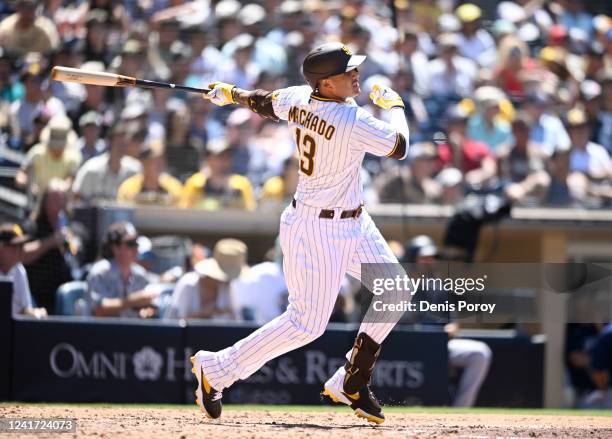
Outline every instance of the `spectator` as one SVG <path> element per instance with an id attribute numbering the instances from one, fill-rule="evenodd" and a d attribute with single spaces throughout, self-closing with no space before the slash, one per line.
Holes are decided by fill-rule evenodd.
<path id="1" fill-rule="evenodd" d="M 253 52 L 255 47 L 255 40 L 253 36 L 245 33 L 242 33 L 229 41 L 235 49 L 231 55 L 222 63 L 217 72 L 218 80 L 223 82 L 235 84 L 238 87 L 245 89 L 252 89 L 254 86 L 261 71 L 260 67 L 252 61 Z"/>
<path id="2" fill-rule="evenodd" d="M 252 187 L 248 179 L 242 176 L 231 173 L 232 155 L 228 142 L 224 139 L 220 138 L 210 142 L 207 146 L 208 156 L 199 172 L 191 176 L 185 183 L 179 206 L 186 208 L 203 208 L 209 210 L 215 210 L 221 208 L 236 208 L 250 210 L 255 209 L 255 201 Z"/>
<path id="3" fill-rule="evenodd" d="M 28 187 L 30 192 L 35 195 L 44 192 L 51 179 L 57 178 L 65 181 L 70 185 L 81 162 L 81 154 L 76 148 L 77 137 L 71 126 L 71 121 L 64 114 L 52 118 L 42 131 L 40 137 L 40 142 L 29 151 L 25 161 L 16 176 L 16 184 L 23 188 Z"/>
<path id="4" fill-rule="evenodd" d="M 18 0 L 16 3 L 16 12 L 0 22 L 0 45 L 6 50 L 14 56 L 18 57 L 30 52 L 36 52 L 44 54 L 48 54 L 59 46 L 59 36 L 56 28 L 52 21 L 46 17 L 42 16 L 37 16 L 36 10 L 37 2 L 33 0 Z"/>
<path id="5" fill-rule="evenodd" d="M 177 204 L 180 198 L 182 190 L 182 184 L 174 177 L 165 172 L 164 144 L 158 141 L 153 141 L 148 143 L 142 151 L 140 155 L 142 166 L 142 172 L 134 175 L 126 179 L 120 186 L 118 190 L 117 200 L 123 202 L 142 204 L 148 204 L 165 205 L 169 206 Z"/>
<path id="6" fill-rule="evenodd" d="M 126 122 L 127 140 L 127 145 L 125 151 L 125 155 L 135 159 L 140 159 L 140 152 L 144 149 L 145 141 L 156 142 L 162 143 L 164 141 L 153 136 L 149 137 L 148 135 L 147 128 L 140 119 L 139 121 Z"/>
<path id="7" fill-rule="evenodd" d="M 172 319 L 182 318 L 235 319 L 236 315 L 232 302 L 229 289 L 229 282 L 244 274 L 247 269 L 246 262 L 247 247 L 242 241 L 231 239 L 222 239 L 215 245 L 212 257 L 204 260 L 196 264 L 193 271 L 186 274 L 179 280 L 173 292 L 171 302 L 165 317 Z"/>
<path id="8" fill-rule="evenodd" d="M 46 92 L 47 95 L 51 95 L 61 101 L 67 114 L 73 114 L 80 105 L 84 97 L 84 86 L 78 83 L 50 80 Z M 58 50 L 53 52 L 52 56 L 45 60 L 45 65 L 52 66 L 78 67 L 81 59 L 80 54 L 81 49 L 79 39 L 73 38 L 62 43 Z M 73 126 L 77 126 L 77 121 L 73 121 Z"/>
<path id="9" fill-rule="evenodd" d="M 454 99 L 467 96 L 472 92 L 477 75 L 478 70 L 476 64 L 471 60 L 458 55 L 459 40 L 456 34 L 443 34 L 438 37 L 437 41 L 439 50 L 439 56 L 433 60 L 429 62 L 428 69 L 430 73 L 430 83 L 429 88 L 432 94 L 439 98 Z"/>
<path id="10" fill-rule="evenodd" d="M 101 136 L 102 115 L 94 111 L 91 111 L 84 114 L 79 120 L 79 125 L 81 137 L 77 140 L 76 145 L 81 154 L 83 163 L 92 158 L 105 152 L 106 148 L 106 142 Z"/>
<path id="11" fill-rule="evenodd" d="M 251 181 L 254 186 L 258 186 L 262 183 L 261 179 L 266 174 L 267 168 L 267 161 L 264 153 L 253 140 L 256 132 L 252 112 L 245 108 L 239 108 L 231 112 L 227 120 L 226 138 L 232 153 L 232 172 L 246 177 Z"/>
<path id="12" fill-rule="evenodd" d="M 542 204 L 549 206 L 557 206 L 557 207 L 574 205 L 581 205 L 584 198 L 584 195 L 578 186 L 571 184 L 570 173 L 570 149 L 560 147 L 555 149 L 551 157 L 547 162 L 547 169 L 549 180 L 545 185 L 546 189 Z"/>
<path id="13" fill-rule="evenodd" d="M 88 288 L 86 298 L 93 315 L 103 317 L 134 317 L 139 316 L 143 318 L 152 317 L 154 313 L 153 308 L 160 292 L 146 291 L 145 288 L 149 283 L 146 270 L 137 264 L 138 234 L 134 226 L 128 222 L 116 222 L 111 225 L 105 235 L 102 250 L 103 259 L 97 262 L 92 266 L 87 279 Z"/>
<path id="14" fill-rule="evenodd" d="M 242 272 L 240 276 L 231 282 L 231 292 L 235 308 L 241 313 L 243 319 L 253 321 L 262 324 L 272 320 L 283 312 L 287 305 L 288 292 L 282 268 L 282 256 L 278 243 L 272 251 L 272 260 L 259 263 Z"/>
<path id="15" fill-rule="evenodd" d="M 55 296 L 57 288 L 64 283 L 74 280 L 72 271 L 78 267 L 71 267 L 72 261 L 69 257 L 65 257 L 67 250 L 66 230 L 61 222 L 61 218 L 67 210 L 68 202 L 69 186 L 65 180 L 52 179 L 43 193 L 37 208 L 32 213 L 28 230 L 34 241 L 27 243 L 24 248 L 25 252 L 23 262 L 26 267 L 29 281 L 36 303 L 48 310 L 55 310 Z"/>
<path id="16" fill-rule="evenodd" d="M 115 119 L 112 103 L 108 98 L 110 95 L 107 87 L 92 85 L 85 85 L 85 91 L 83 100 L 79 106 L 72 112 L 68 113 L 74 125 L 77 125 L 81 117 L 88 112 L 93 111 L 102 115 L 102 123 L 109 126 Z M 105 72 L 105 67 L 103 63 L 95 61 L 88 61 L 79 67 L 84 70 L 88 70 L 94 72 Z"/>
<path id="17" fill-rule="evenodd" d="M 579 108 L 574 108 L 567 112 L 566 123 L 572 146 L 570 156 L 570 172 L 580 172 L 595 180 L 609 180 L 612 176 L 612 162 L 608 153 L 604 147 L 589 140 L 591 134 L 587 116 L 583 109 Z"/>
<path id="18" fill-rule="evenodd" d="M 441 194 L 440 201 L 442 205 L 447 205 L 454 206 L 460 202 L 464 197 L 464 186 L 463 175 L 459 169 L 450 167 L 441 170 L 436 176 L 435 180 L 441 189 Z"/>
<path id="19" fill-rule="evenodd" d="M 578 29 L 585 33 L 589 39 L 593 31 L 593 18 L 591 14 L 585 11 L 584 3 L 580 0 L 564 0 L 562 4 L 564 8 L 559 18 L 559 23 L 569 30 Z"/>
<path id="20" fill-rule="evenodd" d="M 211 113 L 213 105 L 207 100 L 196 94 L 191 94 L 188 99 L 188 104 L 190 112 L 190 116 L 189 137 L 190 141 L 197 150 L 201 152 L 205 151 L 206 145 L 208 141 L 224 135 L 224 128 L 219 121 L 214 118 Z"/>
<path id="21" fill-rule="evenodd" d="M 601 325 L 592 323 L 570 323 L 566 325 L 565 361 L 569 376 L 570 382 L 575 392 L 575 397 L 576 405 L 580 406 L 584 397 L 596 389 L 590 375 L 591 355 L 591 351 L 601 330 Z"/>
<path id="22" fill-rule="evenodd" d="M 516 27 L 513 23 L 503 20 L 499 20 L 495 23 L 501 36 L 498 43 L 498 55 L 496 64 L 493 68 L 494 77 L 495 84 L 513 99 L 518 100 L 524 97 L 525 92 L 525 88 L 520 78 L 521 71 L 529 66 L 528 49 L 527 45 L 515 35 Z"/>
<path id="23" fill-rule="evenodd" d="M 612 393 L 611 389 L 612 385 L 612 324 L 608 324 L 602 331 L 598 337 L 592 349 L 591 368 L 591 378 L 596 388 L 585 400 L 585 408 L 612 409 Z"/>
<path id="24" fill-rule="evenodd" d="M 140 172 L 142 168 L 139 162 L 135 159 L 125 155 L 127 144 L 127 128 L 125 124 L 118 123 L 111 130 L 110 134 L 108 151 L 87 161 L 79 170 L 74 181 L 73 190 L 75 198 L 87 202 L 92 202 L 96 200 L 115 200 L 119 186 L 128 178 Z"/>
<path id="25" fill-rule="evenodd" d="M 255 41 L 252 59 L 262 70 L 273 75 L 282 75 L 286 70 L 287 60 L 283 42 L 279 43 L 270 38 L 265 34 L 269 26 L 266 22 L 267 15 L 264 7 L 255 3 L 250 3 L 242 7 L 238 15 L 238 18 L 242 25 L 245 33 L 253 36 Z M 223 47 L 223 51 L 227 53 L 232 51 L 230 42 Z"/>
<path id="26" fill-rule="evenodd" d="M 422 142 L 411 145 L 408 150 L 409 168 L 400 166 L 395 170 L 380 173 L 374 183 L 377 188 L 379 201 L 383 203 L 432 203 L 438 201 L 441 195 L 441 188 L 434 178 L 437 155 L 436 145 L 429 142 Z"/>
<path id="27" fill-rule="evenodd" d="M 28 152 L 36 145 L 41 142 L 41 135 L 44 129 L 48 124 L 51 119 L 51 116 L 48 110 L 44 107 L 38 107 L 35 111 L 33 122 L 33 131 L 29 135 L 27 139 L 25 144 L 23 144 L 21 149 Z"/>
<path id="28" fill-rule="evenodd" d="M 190 67 L 191 81 L 195 82 L 194 86 L 205 86 L 218 79 L 214 77 L 220 61 L 221 55 L 218 49 L 211 44 L 210 31 L 202 26 L 195 25 L 186 30 L 188 40 L 194 56 Z"/>
<path id="29" fill-rule="evenodd" d="M 12 316 L 26 315 L 38 318 L 46 317 L 47 313 L 45 308 L 34 308 L 28 280 L 25 268 L 22 263 L 24 253 L 23 246 L 29 239 L 17 224 L 8 223 L 0 224 L 0 275 L 4 277 L 8 277 L 12 282 L 13 295 L 12 300 Z"/>
<path id="30" fill-rule="evenodd" d="M 169 82 L 177 84 L 185 84 L 190 72 L 190 67 L 193 57 L 191 47 L 179 40 L 171 44 L 170 51 L 171 70 L 170 71 Z M 186 99 L 186 93 L 182 91 L 176 90 L 174 96 L 182 99 Z"/>
<path id="31" fill-rule="evenodd" d="M 602 122 L 600 118 L 602 111 L 601 107 L 602 93 L 602 88 L 596 81 L 589 79 L 585 79 L 580 85 L 580 100 L 583 104 L 588 120 L 588 122 L 591 133 L 590 141 L 597 143 L 599 142 L 602 126 Z M 612 148 L 612 139 L 605 139 L 610 141 L 609 142 L 610 149 L 608 145 L 602 144 L 610 154 Z"/>
<path id="32" fill-rule="evenodd" d="M 260 207 L 265 205 L 278 207 L 286 205 L 294 197 L 298 182 L 298 173 L 299 161 L 297 155 L 293 155 L 288 158 L 284 162 L 282 175 L 272 177 L 266 181 L 263 187 L 260 202 Z"/>
<path id="33" fill-rule="evenodd" d="M 423 68 L 428 62 L 428 58 L 420 49 L 418 44 L 419 32 L 417 28 L 413 26 L 409 26 L 404 32 L 402 39 L 396 43 L 396 48 L 399 55 L 397 65 L 394 69 L 394 73 L 399 72 L 402 68 L 408 71 L 413 79 L 413 87 L 416 93 L 422 96 L 427 96 L 429 93 L 430 80 L 429 75 L 429 69 Z"/>
<path id="34" fill-rule="evenodd" d="M 455 373 L 460 372 L 460 379 L 453 400 L 452 405 L 456 407 L 471 407 L 475 404 L 478 393 L 483 382 L 487 375 L 491 361 L 492 354 L 490 348 L 483 342 L 459 337 L 460 326 L 456 321 L 455 313 L 448 312 L 441 315 L 437 313 L 410 313 L 411 322 L 432 325 L 444 325 L 444 330 L 448 333 L 449 340 L 447 344 L 450 372 Z M 438 256 L 438 251 L 432 239 L 426 235 L 419 235 L 411 240 L 405 247 L 405 258 L 402 262 L 414 264 L 412 278 L 423 276 L 425 279 L 438 277 L 435 271 L 435 262 Z M 439 302 L 445 304 L 454 302 L 453 293 L 446 293 L 438 291 L 420 290 L 415 293 L 413 301 L 423 300 L 431 304 Z"/>
<path id="35" fill-rule="evenodd" d="M 190 137 L 191 114 L 188 107 L 184 103 L 177 104 L 167 113 L 166 150 L 167 167 L 170 173 L 183 181 L 198 170 L 204 145 L 201 143 L 202 150 L 197 147 Z"/>
<path id="36" fill-rule="evenodd" d="M 481 27 L 480 21 L 482 14 L 481 8 L 471 3 L 465 3 L 457 8 L 455 12 L 461 23 L 461 32 L 459 35 L 459 46 L 461 55 L 475 62 L 484 67 L 490 67 L 494 63 L 496 56 L 496 51 L 495 42 L 491 36 L 485 29 Z"/>
<path id="37" fill-rule="evenodd" d="M 542 157 L 550 156 L 556 148 L 566 149 L 570 147 L 571 143 L 568 135 L 560 119 L 549 111 L 551 100 L 550 96 L 546 93 L 540 90 L 534 90 L 528 93 L 525 101 L 524 108 L 527 112 L 534 122 L 531 128 L 530 135 L 530 139 L 534 145 L 536 152 Z"/>
<path id="38" fill-rule="evenodd" d="M 14 66 L 12 57 L 10 57 L 6 50 L 0 46 L 0 102 L 5 102 L 10 105 L 13 102 L 21 98 L 23 94 L 23 88 L 12 76 Z M 9 114 L 6 110 L 4 114 Z"/>
<path id="39" fill-rule="evenodd" d="M 46 96 L 48 89 L 48 82 L 43 73 L 41 64 L 38 62 L 32 62 L 25 65 L 21 70 L 20 79 L 24 88 L 24 94 L 21 99 L 14 101 L 11 105 L 11 130 L 15 140 L 20 145 L 33 145 L 31 137 L 35 130 L 34 123 L 34 117 L 44 111 L 52 117 L 64 113 L 64 107 L 62 102 L 53 96 L 49 97 Z"/>
<path id="40" fill-rule="evenodd" d="M 472 187 L 482 187 L 487 185 L 497 173 L 497 165 L 494 157 L 486 144 L 472 140 L 467 133 L 467 113 L 460 105 L 456 105 L 448 109 L 447 114 L 447 142 L 438 146 L 439 168 L 454 167 L 460 170 L 463 174 L 466 183 Z"/>
<path id="41" fill-rule="evenodd" d="M 598 77 L 602 87 L 602 102 L 600 115 L 601 127 L 599 133 L 599 142 L 606 147 L 609 152 L 612 153 L 612 67 L 610 67 L 602 72 Z M 612 41 L 611 39 L 610 47 L 612 47 Z"/>
<path id="42" fill-rule="evenodd" d="M 90 61 L 101 62 L 105 66 L 109 66 L 112 60 L 113 52 L 109 49 L 108 45 L 110 33 L 110 21 L 107 11 L 100 9 L 92 9 L 88 11 L 86 18 L 86 29 L 84 53 L 83 53 L 85 61 Z"/>
<path id="43" fill-rule="evenodd" d="M 173 43 L 179 40 L 179 21 L 174 17 L 162 20 L 156 23 L 158 29 L 149 34 L 148 61 L 154 71 L 156 76 L 161 77 L 169 78 L 171 73 L 172 63 L 171 47 Z"/>
<path id="44" fill-rule="evenodd" d="M 477 89 L 475 93 L 476 107 L 476 113 L 469 118 L 467 128 L 468 136 L 473 140 L 485 143 L 494 154 L 501 147 L 502 148 L 510 143 L 511 130 L 510 125 L 499 117 L 500 109 L 500 104 L 505 97 L 502 91 L 496 87 L 484 86 Z"/>

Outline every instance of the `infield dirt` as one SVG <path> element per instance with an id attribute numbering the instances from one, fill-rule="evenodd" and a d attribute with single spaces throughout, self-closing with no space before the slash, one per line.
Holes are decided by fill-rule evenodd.
<path id="1" fill-rule="evenodd" d="M 75 418 L 77 422 L 77 433 L 23 435 L 13 434 L 3 436 L 9 438 L 26 437 L 33 438 L 53 437 L 158 439 L 165 438 L 215 438 L 219 439 L 248 438 L 323 438 L 327 439 L 376 437 L 381 438 L 477 438 L 499 437 L 552 438 L 612 438 L 612 417 L 602 416 L 576 416 L 462 413 L 458 414 L 392 412 L 387 414 L 387 420 L 383 425 L 375 426 L 355 417 L 350 411 L 314 411 L 310 412 L 266 410 L 226 410 L 220 419 L 213 421 L 206 419 L 195 407 L 191 410 L 180 408 L 118 407 L 92 407 L 51 405 L 21 405 L 16 403 L 0 405 L 0 416 L 4 418 L 35 417 Z"/>

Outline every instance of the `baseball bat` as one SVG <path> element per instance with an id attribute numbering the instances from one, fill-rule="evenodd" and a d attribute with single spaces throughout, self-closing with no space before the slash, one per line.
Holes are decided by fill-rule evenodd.
<path id="1" fill-rule="evenodd" d="M 190 87 L 171 83 L 160 82 L 142 79 L 113 73 L 92 71 L 80 69 L 58 66 L 53 67 L 51 75 L 53 80 L 68 82 L 72 82 L 90 85 L 117 87 L 123 87 L 127 86 L 143 88 L 156 88 L 180 90 L 188 92 L 201 93 L 207 93 L 211 89 Z"/>

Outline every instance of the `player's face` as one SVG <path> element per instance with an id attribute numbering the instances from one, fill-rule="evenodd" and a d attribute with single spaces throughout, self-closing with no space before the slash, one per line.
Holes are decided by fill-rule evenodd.
<path id="1" fill-rule="evenodd" d="M 361 91 L 359 81 L 359 73 L 358 69 L 351 70 L 351 71 L 330 77 L 328 80 L 329 85 L 328 90 L 329 97 L 337 98 L 343 100 L 349 97 L 353 97 L 359 95 Z"/>

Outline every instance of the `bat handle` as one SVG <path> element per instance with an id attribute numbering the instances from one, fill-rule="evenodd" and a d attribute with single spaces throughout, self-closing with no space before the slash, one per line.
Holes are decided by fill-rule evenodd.
<path id="1" fill-rule="evenodd" d="M 201 93 L 207 93 L 211 90 L 207 88 L 199 88 L 180 85 L 170 83 L 166 83 L 148 80 L 142 79 L 136 79 L 134 85 L 138 87 L 145 88 L 162 88 L 166 89 L 179 90 L 188 92 Z"/>

